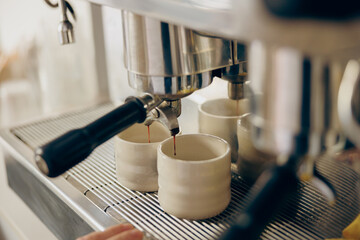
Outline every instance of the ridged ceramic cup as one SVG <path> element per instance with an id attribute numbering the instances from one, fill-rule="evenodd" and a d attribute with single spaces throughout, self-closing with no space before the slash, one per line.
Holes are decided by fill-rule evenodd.
<path id="1" fill-rule="evenodd" d="M 168 213 L 180 218 L 191 219 L 206 219 L 217 215 L 223 211 L 229 204 L 231 197 L 230 182 L 231 184 L 231 169 L 230 148 L 228 143 L 224 140 L 215 136 L 204 134 L 189 134 L 176 137 L 176 156 L 174 156 L 173 142 L 172 138 L 166 140 L 161 143 L 158 148 L 158 176 L 159 186 L 158 197 L 161 207 Z"/>
<path id="2" fill-rule="evenodd" d="M 142 124 L 136 124 L 117 135 L 114 140 L 116 167 L 116 172 L 118 180 L 122 185 L 130 189 L 145 192 L 158 191 L 157 156 L 157 147 L 162 141 L 170 137 L 170 131 L 158 122 L 154 122 L 150 127 L 150 143 L 148 143 L 148 130 L 146 126 Z"/>
<path id="3" fill-rule="evenodd" d="M 199 132 L 214 135 L 219 137 L 225 140 L 230 144 L 231 148 L 231 154 L 232 162 L 235 163 L 238 158 L 238 151 L 237 128 L 237 121 L 240 116 L 248 112 L 249 104 L 248 100 L 244 99 L 237 101 L 229 99 L 213 99 L 205 102 L 199 106 Z"/>

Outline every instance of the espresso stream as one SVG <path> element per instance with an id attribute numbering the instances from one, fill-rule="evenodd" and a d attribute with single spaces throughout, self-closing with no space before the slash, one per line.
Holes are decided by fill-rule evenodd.
<path id="1" fill-rule="evenodd" d="M 240 114 L 240 105 L 239 104 L 240 100 L 236 100 L 236 115 L 239 116 Z"/>
<path id="2" fill-rule="evenodd" d="M 173 135 L 174 150 L 174 156 L 176 156 L 176 140 L 175 136 L 177 135 Z M 150 138 L 150 126 L 151 125 L 147 126 L 148 130 L 148 143 L 151 143 Z"/>
<path id="3" fill-rule="evenodd" d="M 174 149 L 174 156 L 176 156 L 176 140 L 175 136 L 177 135 L 173 135 L 173 139 Z"/>
<path id="4" fill-rule="evenodd" d="M 239 105 L 240 100 L 236 100 L 236 115 L 239 116 L 240 114 L 240 103 Z M 176 155 L 176 135 L 173 135 L 173 147 L 174 145 L 173 151 L 174 149 L 173 153 L 175 157 Z M 146 126 L 148 127 L 148 143 L 150 143 L 150 126 Z"/>

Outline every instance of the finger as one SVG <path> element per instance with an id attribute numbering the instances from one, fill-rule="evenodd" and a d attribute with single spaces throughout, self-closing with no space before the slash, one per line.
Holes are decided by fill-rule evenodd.
<path id="1" fill-rule="evenodd" d="M 134 228 L 131 224 L 118 224 L 120 225 L 113 226 L 109 228 L 102 232 L 94 232 L 92 233 L 77 239 L 78 240 L 99 240 L 106 239 L 118 234 L 122 233 L 122 232 L 130 230 Z"/>
<path id="2" fill-rule="evenodd" d="M 109 240 L 142 240 L 143 236 L 143 233 L 140 231 L 136 229 L 131 229 L 133 230 L 126 231 L 116 235 L 108 239 Z"/>

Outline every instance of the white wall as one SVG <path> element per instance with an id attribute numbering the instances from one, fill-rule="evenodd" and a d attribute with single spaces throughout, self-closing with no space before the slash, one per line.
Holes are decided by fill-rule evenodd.
<path id="1" fill-rule="evenodd" d="M 127 71 L 124 64 L 124 55 L 123 42 L 122 23 L 121 10 L 111 8 L 107 7 L 103 7 L 104 36 L 105 40 L 106 56 L 108 72 L 109 86 L 111 99 L 116 102 L 120 101 L 124 101 L 126 97 L 136 94 L 136 91 L 129 86 L 128 81 Z"/>
<path id="2" fill-rule="evenodd" d="M 15 0 L 11 1 L 7 0 L 0 0 L 0 49 L 8 53 L 18 47 L 24 40 L 29 39 L 33 36 L 39 28 L 41 19 L 46 11 L 48 9 L 42 1 L 38 1 Z"/>
<path id="3" fill-rule="evenodd" d="M 70 17 L 75 29 L 75 44 L 61 46 L 58 42 L 57 30 L 60 12 L 59 8 L 54 9 L 47 6 L 43 0 L 0 0 L 0 51 L 8 55 L 16 52 L 18 53 L 25 52 L 30 48 L 32 49 L 31 54 L 24 62 L 28 64 L 32 61 L 32 66 L 27 66 L 27 73 L 32 72 L 26 76 L 36 84 L 38 84 L 40 100 L 44 113 L 48 113 L 56 111 L 60 111 L 77 106 L 85 105 L 92 101 L 96 101 L 97 93 L 97 77 L 91 15 L 90 14 L 90 4 L 85 1 L 69 1 L 75 10 L 77 17 L 76 22 Z"/>

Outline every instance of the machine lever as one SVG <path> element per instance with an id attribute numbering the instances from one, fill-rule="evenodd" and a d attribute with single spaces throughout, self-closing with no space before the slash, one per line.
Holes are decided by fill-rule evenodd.
<path id="1" fill-rule="evenodd" d="M 44 145 L 36 149 L 35 154 L 35 160 L 40 170 L 46 175 L 50 177 L 56 177 L 63 173 L 75 165 L 83 160 L 98 146 L 135 123 L 140 123 L 144 121 L 148 112 L 159 103 L 155 101 L 151 106 L 143 101 L 147 95 L 143 99 L 134 97 L 127 100 L 126 103 L 100 118 L 82 128 L 72 130 Z"/>

